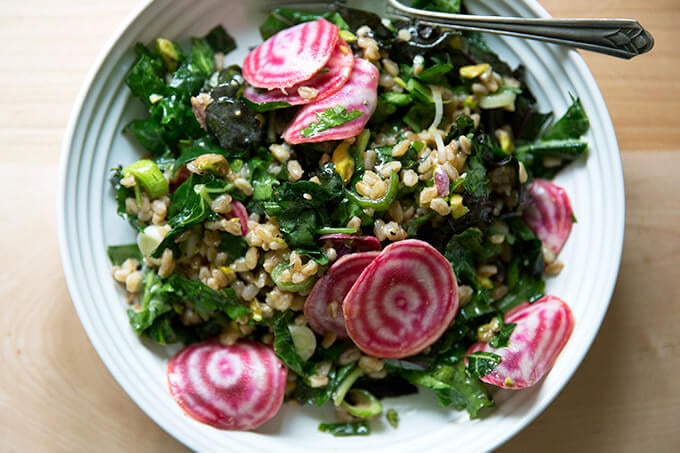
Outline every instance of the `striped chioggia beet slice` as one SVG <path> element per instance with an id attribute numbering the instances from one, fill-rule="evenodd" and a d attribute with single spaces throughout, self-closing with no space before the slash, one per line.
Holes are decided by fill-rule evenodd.
<path id="1" fill-rule="evenodd" d="M 287 88 L 309 79 L 323 68 L 329 60 L 339 38 L 337 26 L 321 18 L 312 22 L 305 22 L 283 30 L 272 36 L 249 53 L 244 60 L 242 70 L 243 76 L 247 82 L 256 87 L 270 89 L 279 88 Z"/>
<path id="2" fill-rule="evenodd" d="M 516 324 L 509 338 L 507 346 L 493 349 L 487 342 L 477 342 L 468 349 L 467 354 L 480 351 L 498 354 L 502 359 L 492 372 L 480 378 L 483 382 L 507 389 L 521 389 L 534 385 L 544 377 L 553 366 L 559 354 L 566 344 L 573 330 L 574 322 L 571 310 L 567 304 L 558 297 L 547 295 L 532 303 L 525 302 L 506 313 L 503 322 Z"/>
<path id="3" fill-rule="evenodd" d="M 342 88 L 327 98 L 320 101 L 304 105 L 298 112 L 291 123 L 284 132 L 283 137 L 287 142 L 293 144 L 317 142 L 344 139 L 356 136 L 361 132 L 375 110 L 377 103 L 377 90 L 379 75 L 379 71 L 372 63 L 360 58 L 355 58 L 354 67 L 349 79 Z M 303 130 L 309 127 L 313 122 L 318 122 L 317 114 L 339 106 L 344 108 L 349 113 L 358 110 L 362 114 L 354 119 L 339 125 L 308 136 L 303 136 Z"/>
<path id="4" fill-rule="evenodd" d="M 260 343 L 245 341 L 228 346 L 213 340 L 191 345 L 183 349 L 170 359 L 167 368 L 167 376 L 170 392 L 185 413 L 198 421 L 219 429 L 234 430 L 248 430 L 256 428 L 276 415 L 283 402 L 287 377 L 287 369 L 275 354 L 272 348 Z"/>
<path id="5" fill-rule="evenodd" d="M 348 337 L 342 310 L 342 304 L 345 297 L 359 276 L 374 259 L 378 256 L 379 252 L 374 251 L 347 254 L 338 259 L 329 269 L 315 284 L 307 298 L 304 305 L 304 313 L 312 329 L 319 334 L 324 335 L 333 331 L 338 339 L 344 339 Z"/>
<path id="6" fill-rule="evenodd" d="M 354 58 L 351 48 L 340 38 L 327 64 L 317 73 L 309 79 L 284 89 L 259 89 L 247 84 L 243 95 L 251 101 L 257 103 L 285 102 L 291 105 L 298 105 L 321 101 L 338 91 L 349 79 L 354 65 Z"/>
<path id="7" fill-rule="evenodd" d="M 456 278 L 450 262 L 430 244 L 417 239 L 408 239 L 388 245 L 361 274 L 343 301 L 343 309 L 348 335 L 363 352 L 374 356 L 388 358 L 403 358 L 420 352 L 435 342 L 452 323 L 458 308 L 458 294 Z"/>
<path id="8" fill-rule="evenodd" d="M 548 180 L 536 179 L 526 188 L 533 202 L 527 209 L 523 216 L 524 221 L 549 250 L 556 255 L 561 251 L 571 231 L 573 223 L 573 211 L 566 191 L 561 187 Z"/>

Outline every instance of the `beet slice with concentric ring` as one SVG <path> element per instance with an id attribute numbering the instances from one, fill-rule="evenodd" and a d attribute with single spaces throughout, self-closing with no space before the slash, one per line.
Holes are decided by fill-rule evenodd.
<path id="1" fill-rule="evenodd" d="M 354 57 L 350 47 L 340 38 L 327 64 L 317 73 L 309 79 L 284 89 L 273 89 L 267 90 L 247 85 L 244 91 L 244 96 L 251 101 L 258 104 L 267 103 L 284 102 L 291 105 L 300 105 L 323 100 L 338 91 L 347 81 L 351 75 L 354 64 Z"/>
<path id="2" fill-rule="evenodd" d="M 506 313 L 504 323 L 508 324 L 512 323 L 516 324 L 509 338 L 507 346 L 500 348 L 493 348 L 486 342 L 477 342 L 468 349 L 467 355 L 477 352 L 491 352 L 499 355 L 501 359 L 498 365 L 488 375 L 479 378 L 484 382 L 506 389 L 521 389 L 534 385 L 549 372 L 570 337 L 574 327 L 573 315 L 568 305 L 558 297 L 547 295 L 532 303 L 525 302 Z"/>
<path id="3" fill-rule="evenodd" d="M 428 243 L 417 239 L 408 239 L 388 245 L 360 275 L 343 301 L 343 311 L 348 335 L 364 353 L 383 358 L 403 358 L 420 352 L 435 342 L 452 323 L 458 308 L 458 294 L 456 278 L 450 262 L 438 251 Z"/>
<path id="4" fill-rule="evenodd" d="M 528 185 L 527 190 L 533 202 L 524 213 L 523 218 L 525 222 L 547 248 L 557 255 L 562 249 L 570 234 L 573 224 L 573 212 L 568 195 L 563 188 L 550 181 L 542 179 L 536 179 Z"/>
<path id="5" fill-rule="evenodd" d="M 367 266 L 378 256 L 379 252 L 371 251 L 347 254 L 339 258 L 315 284 L 304 303 L 304 314 L 311 328 L 322 336 L 333 331 L 338 339 L 344 339 L 348 338 L 342 308 L 342 304 L 345 297 L 354 283 Z"/>
<path id="6" fill-rule="evenodd" d="M 355 58 L 354 67 L 349 79 L 341 89 L 325 99 L 305 105 L 301 108 L 283 133 L 284 140 L 291 144 L 310 143 L 333 140 L 339 140 L 354 137 L 361 132 L 375 110 L 377 105 L 377 91 L 379 75 L 379 70 L 369 61 L 359 58 Z M 324 112 L 338 107 L 343 108 L 347 114 L 358 110 L 361 115 L 347 122 L 308 135 L 304 131 L 314 123 L 319 122 L 318 116 Z"/>
<path id="7" fill-rule="evenodd" d="M 260 88 L 275 89 L 287 88 L 309 79 L 323 68 L 329 60 L 339 38 L 337 26 L 321 18 L 312 22 L 305 22 L 283 30 L 272 36 L 249 53 L 244 60 L 242 68 L 242 73 L 245 80 L 253 86 Z"/>
<path id="8" fill-rule="evenodd" d="M 248 430 L 256 428 L 276 415 L 283 401 L 287 376 L 287 369 L 270 347 L 260 343 L 245 341 L 228 346 L 212 340 L 187 346 L 170 359 L 167 368 L 167 376 L 170 393 L 186 414 L 199 421 L 219 429 L 232 430 Z"/>

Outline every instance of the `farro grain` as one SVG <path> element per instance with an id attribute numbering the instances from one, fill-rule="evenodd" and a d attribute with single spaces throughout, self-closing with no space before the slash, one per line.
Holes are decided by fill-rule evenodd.
<path id="1" fill-rule="evenodd" d="M 383 370 L 384 366 L 384 362 L 378 358 L 370 356 L 362 355 L 358 361 L 358 365 L 364 372 L 369 373 L 374 373 Z"/>
<path id="2" fill-rule="evenodd" d="M 350 347 L 342 352 L 338 357 L 337 362 L 341 366 L 358 361 L 362 355 L 360 350 L 355 347 Z"/>
<path id="3" fill-rule="evenodd" d="M 322 348 L 327 349 L 332 346 L 335 342 L 337 337 L 336 333 L 332 331 L 325 333 L 322 339 L 320 345 L 321 343 Z"/>
<path id="4" fill-rule="evenodd" d="M 324 387 L 328 385 L 329 380 L 328 376 L 324 376 L 313 375 L 309 376 L 308 380 L 310 387 L 315 388 Z"/>
<path id="5" fill-rule="evenodd" d="M 473 288 L 467 285 L 460 285 L 458 289 L 459 301 L 460 306 L 462 307 L 468 304 L 471 300 L 474 291 Z"/>
<path id="6" fill-rule="evenodd" d="M 554 261 L 544 267 L 546 275 L 551 276 L 556 276 L 561 272 L 564 267 L 564 264 L 560 261 Z"/>
<path id="7" fill-rule="evenodd" d="M 446 216 L 451 213 L 451 208 L 448 202 L 442 198 L 438 197 L 431 200 L 430 204 L 430 208 L 442 216 Z"/>
<path id="8" fill-rule="evenodd" d="M 296 160 L 289 160 L 287 163 L 288 179 L 291 181 L 297 181 L 301 179 L 304 173 L 301 164 Z"/>
<path id="9" fill-rule="evenodd" d="M 158 274 L 161 278 L 165 278 L 171 275 L 175 268 L 175 264 L 173 255 L 173 251 L 169 248 L 166 248 L 161 255 L 160 266 L 158 270 Z"/>
<path id="10" fill-rule="evenodd" d="M 130 273 L 125 280 L 126 290 L 133 293 L 139 292 L 142 288 L 143 276 L 143 272 L 139 271 L 135 271 Z"/>

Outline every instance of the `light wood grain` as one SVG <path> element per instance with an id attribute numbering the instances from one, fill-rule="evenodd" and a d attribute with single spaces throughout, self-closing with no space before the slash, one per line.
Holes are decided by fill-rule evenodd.
<path id="1" fill-rule="evenodd" d="M 0 451 L 187 451 L 154 423 L 128 398 L 110 375 L 88 341 L 73 308 L 63 277 L 56 238 L 55 192 L 61 141 L 66 122 L 85 75 L 121 21 L 138 4 L 137 0 L 0 1 L 0 235 L 2 242 L 0 285 L 4 314 L 0 321 Z M 676 114 L 680 109 L 680 83 L 674 73 L 680 54 L 680 4 L 677 0 L 619 1 L 547 0 L 542 3 L 556 16 L 628 16 L 638 18 L 657 38 L 653 53 L 630 62 L 584 53 L 609 106 L 622 150 L 626 187 L 626 233 L 622 264 L 614 297 L 603 327 L 584 363 L 558 398 L 534 423 L 500 449 L 505 452 L 578 451 L 676 451 L 680 438 L 677 422 L 680 412 L 680 395 L 675 380 L 680 371 L 680 289 L 676 282 L 680 259 L 680 179 L 675 175 L 680 163 L 680 130 Z"/>

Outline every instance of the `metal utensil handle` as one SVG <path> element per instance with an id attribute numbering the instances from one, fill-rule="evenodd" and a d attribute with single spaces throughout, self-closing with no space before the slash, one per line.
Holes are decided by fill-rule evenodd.
<path id="1" fill-rule="evenodd" d="M 634 19 L 549 19 L 464 15 L 425 11 L 406 6 L 395 0 L 388 0 L 389 9 L 395 13 L 399 13 L 418 20 L 422 24 L 439 27 L 447 27 L 463 30 L 493 33 L 521 37 L 564 45 L 628 59 L 647 52 L 653 48 L 654 42 L 653 36 Z"/>

